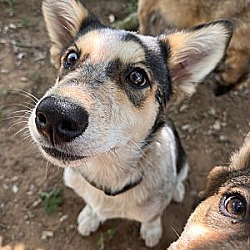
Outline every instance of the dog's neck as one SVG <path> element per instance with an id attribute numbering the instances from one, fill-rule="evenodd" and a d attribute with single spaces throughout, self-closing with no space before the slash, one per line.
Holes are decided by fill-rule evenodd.
<path id="1" fill-rule="evenodd" d="M 81 168 L 75 168 L 75 171 L 79 172 L 82 177 L 90 184 L 97 189 L 102 190 L 105 194 L 113 196 L 123 193 L 136 186 L 142 182 L 143 176 L 143 169 L 140 165 L 142 160 L 145 156 L 143 152 L 138 149 L 126 148 L 121 147 L 117 150 L 111 151 L 100 155 L 92 159 L 87 160 Z"/>
<path id="2" fill-rule="evenodd" d="M 118 189 L 113 190 L 112 187 L 108 187 L 102 186 L 98 183 L 94 182 L 96 181 L 89 180 L 87 176 L 83 176 L 85 175 L 80 171 L 76 169 L 74 169 L 74 171 L 79 172 L 82 177 L 91 185 L 97 189 L 98 189 L 104 192 L 106 195 L 111 196 L 115 196 L 123 193 L 135 187 L 140 184 L 143 178 L 142 177 L 144 176 L 140 175 L 137 179 L 133 181 L 129 181 L 126 185 Z"/>
<path id="3" fill-rule="evenodd" d="M 144 172 L 148 170 L 155 163 L 148 160 L 148 149 L 152 155 L 155 148 L 158 148 L 153 144 L 154 139 L 159 138 L 155 141 L 161 141 L 161 134 L 160 132 L 166 122 L 159 116 L 153 126 L 143 140 L 139 143 L 135 143 L 135 140 L 129 144 L 123 145 L 108 152 L 101 154 L 96 157 L 87 160 L 82 167 L 76 169 L 85 180 L 94 187 L 104 192 L 105 194 L 113 196 L 123 193 L 133 188 L 141 183 L 143 179 Z"/>

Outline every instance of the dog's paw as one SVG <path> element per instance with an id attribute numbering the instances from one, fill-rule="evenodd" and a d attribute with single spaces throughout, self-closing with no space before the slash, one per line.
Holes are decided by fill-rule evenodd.
<path id="1" fill-rule="evenodd" d="M 77 220 L 78 224 L 78 231 L 81 235 L 85 236 L 89 236 L 92 232 L 95 232 L 98 228 L 101 222 L 97 214 L 95 214 L 93 210 L 87 205 L 86 205 L 82 211 L 80 213 Z"/>
<path id="2" fill-rule="evenodd" d="M 148 223 L 143 223 L 141 224 L 140 233 L 141 237 L 144 239 L 146 247 L 153 247 L 157 245 L 161 237 L 162 233 L 162 228 L 160 218 L 158 218 L 152 222 Z"/>
<path id="3" fill-rule="evenodd" d="M 185 194 L 185 187 L 183 183 L 181 182 L 179 182 L 176 188 L 173 198 L 174 201 L 179 203 L 183 201 Z"/>

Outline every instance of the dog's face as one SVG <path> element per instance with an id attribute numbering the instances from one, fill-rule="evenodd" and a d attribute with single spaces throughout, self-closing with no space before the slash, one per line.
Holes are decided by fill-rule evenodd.
<path id="1" fill-rule="evenodd" d="M 202 194 L 203 201 L 200 203 L 191 215 L 180 238 L 168 249 L 183 249 L 184 245 L 188 249 L 249 249 L 250 244 L 249 240 L 250 236 L 250 134 L 249 134 L 240 150 L 233 154 L 230 166 L 217 166 L 209 173 L 206 190 Z"/>
<path id="2" fill-rule="evenodd" d="M 104 27 L 80 2 L 73 0 L 65 1 L 45 0 L 43 4 L 43 11 L 48 31 L 52 42 L 51 55 L 54 62 L 59 71 L 56 83 L 37 104 L 29 120 L 30 133 L 47 159 L 58 165 L 65 166 L 77 166 L 87 159 L 106 155 L 113 156 L 118 152 L 126 152 L 127 154 L 140 153 L 142 146 L 152 130 L 156 121 L 165 111 L 166 103 L 172 93 L 172 88 L 179 92 L 193 93 L 195 85 L 214 68 L 223 56 L 231 34 L 231 27 L 228 22 L 222 21 L 206 25 L 189 31 L 171 32 L 167 35 L 156 37 L 143 36 L 135 33 Z"/>

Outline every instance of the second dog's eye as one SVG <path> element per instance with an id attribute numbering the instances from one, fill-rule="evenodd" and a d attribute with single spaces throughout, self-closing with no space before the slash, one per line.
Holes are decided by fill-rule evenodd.
<path id="1" fill-rule="evenodd" d="M 64 60 L 64 67 L 66 68 L 70 68 L 75 65 L 75 64 L 79 58 L 79 54 L 78 53 L 74 51 L 70 51 L 66 56 Z"/>
<path id="2" fill-rule="evenodd" d="M 126 77 L 126 79 L 130 84 L 134 84 L 132 85 L 139 88 L 144 88 L 148 86 L 149 83 L 148 80 L 146 73 L 143 69 L 139 68 L 135 68 L 129 72 Z"/>
<path id="3" fill-rule="evenodd" d="M 224 200 L 222 205 L 223 207 L 222 212 L 226 215 L 232 217 L 236 219 L 239 219 L 244 217 L 246 213 L 246 209 L 247 203 L 245 199 L 245 198 L 240 195 L 237 195 L 233 194 L 224 198 Z"/>

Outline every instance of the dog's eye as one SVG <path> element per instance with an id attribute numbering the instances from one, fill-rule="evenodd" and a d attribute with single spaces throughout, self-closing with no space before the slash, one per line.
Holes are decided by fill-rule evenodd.
<path id="1" fill-rule="evenodd" d="M 126 78 L 127 81 L 134 86 L 141 88 L 144 88 L 148 86 L 148 81 L 146 73 L 143 69 L 139 68 L 135 68 L 129 72 Z"/>
<path id="2" fill-rule="evenodd" d="M 66 56 L 64 60 L 64 67 L 66 68 L 70 68 L 75 65 L 75 64 L 79 58 L 79 54 L 78 53 L 74 51 L 70 51 Z"/>
<path id="3" fill-rule="evenodd" d="M 245 198 L 238 194 L 232 194 L 225 197 L 222 203 L 222 212 L 227 216 L 237 219 L 243 218 L 245 216 L 247 208 L 246 209 L 247 203 L 245 199 Z"/>

